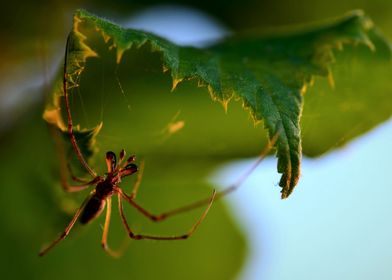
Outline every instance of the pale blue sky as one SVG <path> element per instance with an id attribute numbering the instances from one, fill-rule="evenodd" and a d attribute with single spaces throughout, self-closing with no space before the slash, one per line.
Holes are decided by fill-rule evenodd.
<path id="1" fill-rule="evenodd" d="M 390 216 L 392 212 L 392 181 L 389 177 L 392 173 L 392 121 L 389 121 L 343 148 L 318 159 L 303 159 L 301 179 L 294 193 L 286 200 L 279 200 L 279 189 L 276 185 L 279 179 L 276 169 L 276 159 L 272 158 L 266 159 L 238 191 L 227 198 L 232 206 L 232 211 L 240 223 L 245 229 L 251 250 L 247 265 L 241 275 L 241 279 L 251 280 L 255 279 L 278 280 L 315 279 L 319 280 L 342 279 L 366 280 L 371 279 L 383 280 L 392 279 L 392 267 L 390 263 L 392 259 L 392 220 Z M 255 159 L 230 164 L 215 175 L 214 181 L 226 186 L 235 181 L 232 174 L 241 174 L 238 170 L 246 170 L 251 166 Z"/>

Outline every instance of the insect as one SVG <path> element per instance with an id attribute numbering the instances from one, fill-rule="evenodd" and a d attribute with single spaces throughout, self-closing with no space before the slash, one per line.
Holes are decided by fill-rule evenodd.
<path id="1" fill-rule="evenodd" d="M 125 150 L 121 150 L 118 161 L 114 152 L 108 151 L 105 158 L 107 169 L 105 176 L 98 176 L 92 167 L 86 161 L 79 147 L 73 131 L 73 125 L 67 90 L 67 58 L 70 36 L 68 36 L 64 60 L 63 88 L 66 112 L 68 124 L 68 135 L 74 151 L 78 160 L 87 172 L 91 175 L 93 179 L 89 181 L 78 178 L 72 175 L 72 179 L 83 184 L 70 186 L 65 180 L 62 180 L 65 191 L 70 192 L 76 192 L 84 190 L 91 186 L 96 186 L 91 192 L 78 209 L 64 231 L 49 245 L 39 252 L 39 256 L 43 256 L 47 253 L 60 242 L 66 238 L 78 219 L 82 224 L 86 224 L 92 221 L 100 215 L 106 206 L 106 214 L 101 243 L 104 250 L 111 255 L 116 256 L 117 254 L 108 247 L 107 239 L 111 215 L 111 199 L 114 194 L 118 199 L 118 204 L 121 220 L 130 238 L 137 240 L 147 239 L 158 240 L 181 240 L 189 238 L 196 230 L 206 216 L 212 205 L 213 201 L 226 195 L 237 189 L 259 164 L 268 153 L 273 146 L 277 139 L 278 134 L 274 135 L 253 166 L 236 183 L 224 190 L 217 193 L 215 189 L 210 197 L 195 202 L 158 215 L 153 214 L 138 204 L 135 200 L 141 179 L 143 167 L 143 162 L 140 169 L 135 163 L 135 156 L 131 156 L 125 161 Z M 144 216 L 153 221 L 162 221 L 172 216 L 206 205 L 204 210 L 199 218 L 185 234 L 173 236 L 157 236 L 134 233 L 130 227 L 124 214 L 122 203 L 124 199 L 127 202 Z M 126 194 L 120 186 L 120 184 L 123 178 L 134 174 L 139 171 L 139 175 L 134 184 L 131 195 Z"/>

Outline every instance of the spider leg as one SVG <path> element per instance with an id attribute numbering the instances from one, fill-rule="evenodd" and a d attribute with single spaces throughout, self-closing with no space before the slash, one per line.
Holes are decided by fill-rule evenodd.
<path id="1" fill-rule="evenodd" d="M 122 252 L 117 252 L 112 250 L 108 245 L 107 239 L 108 235 L 109 228 L 111 216 L 111 197 L 108 197 L 106 200 L 106 206 L 107 204 L 106 213 L 105 222 L 103 230 L 102 238 L 101 243 L 102 247 L 108 255 L 112 256 L 113 257 L 120 257 L 122 254 Z"/>
<path id="2" fill-rule="evenodd" d="M 56 150 L 57 150 L 59 165 L 61 184 L 65 192 L 73 192 L 85 189 L 87 185 L 95 183 L 98 177 L 90 181 L 86 179 L 79 178 L 73 174 L 70 164 L 67 162 L 64 149 L 60 132 L 52 127 L 49 127 L 54 140 Z M 68 178 L 70 174 L 72 180 L 83 184 L 83 186 L 70 186 L 68 183 Z"/>
<path id="3" fill-rule="evenodd" d="M 119 210 L 122 222 L 127 231 L 130 238 L 137 240 L 147 239 L 152 240 L 181 240 L 189 238 L 196 230 L 205 218 L 208 212 L 211 207 L 215 197 L 216 193 L 214 189 L 213 195 L 212 195 L 206 208 L 200 217 L 186 233 L 182 235 L 166 236 L 158 236 L 139 234 L 135 234 L 130 228 L 128 224 L 125 216 L 123 210 L 122 202 L 123 196 L 119 191 L 118 193 L 118 202 Z"/>
<path id="4" fill-rule="evenodd" d="M 65 54 L 64 61 L 63 85 L 63 90 L 65 102 L 68 124 L 68 132 L 72 146 L 80 163 L 92 177 L 97 177 L 97 173 L 89 166 L 82 153 L 77 143 L 76 138 L 73 132 L 73 124 L 70 107 L 69 104 L 69 98 L 67 90 L 67 75 L 68 77 L 67 71 L 68 53 L 68 49 L 70 41 L 71 34 L 70 34 L 67 39 Z"/>
<path id="5" fill-rule="evenodd" d="M 68 162 L 67 165 L 67 169 L 69 174 L 71 178 L 74 182 L 83 183 L 84 183 L 84 184 L 89 182 L 89 180 L 84 178 L 81 178 L 75 175 L 74 174 L 72 170 L 71 166 Z"/>
<path id="6" fill-rule="evenodd" d="M 202 206 L 210 203 L 211 197 L 209 198 L 203 199 L 187 205 L 177 208 L 176 209 L 159 214 L 153 214 L 142 206 L 133 200 L 131 196 L 129 196 L 123 192 L 120 188 L 116 188 L 116 191 L 133 207 L 142 214 L 149 219 L 155 222 L 159 222 L 177 214 L 187 212 L 194 209 L 198 208 Z M 216 200 L 222 196 L 223 196 L 223 192 L 217 192 L 217 194 L 214 190 L 214 199 L 212 200 Z"/>
<path id="7" fill-rule="evenodd" d="M 62 186 L 65 192 L 78 192 L 83 190 L 87 188 L 92 185 L 94 185 L 103 180 L 102 179 L 102 178 L 98 176 L 92 180 L 86 183 L 79 185 L 69 185 L 63 178 L 61 181 Z"/>
<path id="8" fill-rule="evenodd" d="M 134 198 L 131 193 L 130 197 L 119 188 L 117 190 L 125 200 L 126 200 L 136 209 L 145 216 L 151 220 L 157 222 L 162 221 L 172 216 L 182 213 L 187 212 L 205 205 L 210 203 L 210 198 L 205 198 L 172 210 L 156 215 L 151 213 L 143 207 L 133 200 Z M 264 148 L 261 152 L 258 158 L 255 162 L 235 183 L 223 190 L 216 193 L 213 200 L 217 200 L 238 189 L 255 169 L 257 168 L 262 161 L 267 155 L 270 151 L 278 139 L 279 133 L 276 133 L 269 142 Z"/>
<path id="9" fill-rule="evenodd" d="M 138 190 L 140 186 L 143 175 L 144 169 L 144 160 L 142 160 L 140 164 L 139 169 L 136 180 L 134 183 L 130 197 L 130 199 L 135 199 L 137 195 Z"/>
<path id="10" fill-rule="evenodd" d="M 39 256 L 43 256 L 50 250 L 55 246 L 61 241 L 67 237 L 72 228 L 79 217 L 84 207 L 88 201 L 91 197 L 93 193 L 92 191 L 89 196 L 84 200 L 82 204 L 78 209 L 74 215 L 72 219 L 65 229 L 58 238 L 54 240 L 51 244 L 46 247 L 39 252 Z"/>

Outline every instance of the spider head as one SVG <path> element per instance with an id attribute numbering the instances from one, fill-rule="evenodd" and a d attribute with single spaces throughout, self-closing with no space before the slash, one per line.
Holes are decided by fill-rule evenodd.
<path id="1" fill-rule="evenodd" d="M 106 154 L 106 163 L 108 171 L 107 174 L 110 178 L 118 178 L 114 180 L 117 180 L 123 177 L 131 175 L 137 172 L 138 170 L 138 166 L 131 162 L 134 162 L 136 158 L 133 156 L 129 157 L 129 158 L 123 165 L 121 164 L 125 156 L 125 151 L 123 150 L 119 154 L 120 158 L 118 163 L 114 152 L 110 151 L 109 150 Z"/>

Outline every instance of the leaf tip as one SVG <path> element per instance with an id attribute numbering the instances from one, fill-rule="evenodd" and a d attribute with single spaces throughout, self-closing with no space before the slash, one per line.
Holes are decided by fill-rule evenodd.
<path id="1" fill-rule="evenodd" d="M 287 194 L 287 193 L 282 191 L 281 194 L 281 199 L 284 200 L 288 198 L 289 194 Z"/>
<path id="2" fill-rule="evenodd" d="M 329 67 L 328 72 L 328 77 L 327 75 L 328 82 L 331 88 L 334 89 L 335 89 L 335 82 L 332 71 Z"/>
<path id="3" fill-rule="evenodd" d="M 95 139 L 97 135 L 98 135 L 101 130 L 103 126 L 103 122 L 100 122 L 99 124 L 91 129 L 78 129 L 83 132 L 84 131 L 88 131 L 90 134 L 93 142 L 91 143 L 95 145 Z"/>
<path id="4" fill-rule="evenodd" d="M 171 90 L 172 92 L 177 88 L 178 84 L 182 82 L 184 80 L 181 78 L 174 78 L 173 76 L 172 81 L 172 86 Z"/>
<path id="5" fill-rule="evenodd" d="M 53 109 L 47 109 L 44 111 L 43 118 L 47 123 L 54 126 L 58 128 L 62 131 L 66 131 L 66 127 L 61 117 L 60 112 L 60 108 L 55 108 Z"/>
<path id="6" fill-rule="evenodd" d="M 228 111 L 228 105 L 230 101 L 230 99 L 224 99 L 226 100 L 222 100 L 221 103 L 226 114 Z"/>
<path id="7" fill-rule="evenodd" d="M 116 63 L 119 64 L 120 64 L 121 61 L 124 53 L 124 50 L 117 47 L 116 50 L 117 50 L 116 55 Z"/>

